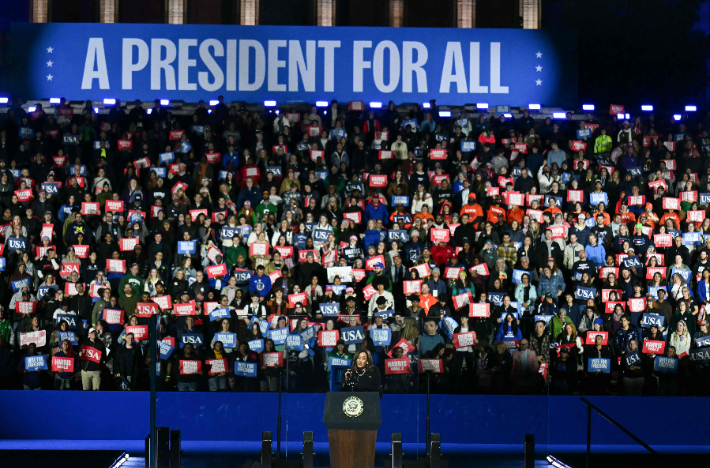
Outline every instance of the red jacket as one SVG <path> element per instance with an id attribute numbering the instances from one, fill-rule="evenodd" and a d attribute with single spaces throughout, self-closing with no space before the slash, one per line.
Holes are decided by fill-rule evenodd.
<path id="1" fill-rule="evenodd" d="M 455 251 L 451 245 L 447 244 L 443 247 L 436 245 L 431 248 L 431 254 L 433 259 L 436 263 L 440 267 L 448 262 L 450 258 L 454 257 Z"/>

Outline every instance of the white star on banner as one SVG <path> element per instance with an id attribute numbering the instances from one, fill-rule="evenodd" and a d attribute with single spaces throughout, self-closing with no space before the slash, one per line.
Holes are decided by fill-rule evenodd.
<path id="1" fill-rule="evenodd" d="M 47 67 L 51 67 L 53 66 L 53 62 L 51 60 L 47 62 Z"/>
<path id="2" fill-rule="evenodd" d="M 537 86 L 541 86 L 542 82 L 543 81 L 539 79 L 535 81 Z"/>
<path id="3" fill-rule="evenodd" d="M 48 81 L 52 81 L 53 77 L 54 76 L 50 74 L 46 76 L 47 80 Z"/>
<path id="4" fill-rule="evenodd" d="M 538 51 L 536 54 L 536 58 L 541 58 L 543 54 L 542 53 Z"/>
<path id="5" fill-rule="evenodd" d="M 543 67 L 538 65 L 537 67 L 536 65 L 536 70 L 537 72 L 541 72 Z"/>
<path id="6" fill-rule="evenodd" d="M 51 46 L 47 48 L 47 53 L 52 53 L 54 49 Z"/>

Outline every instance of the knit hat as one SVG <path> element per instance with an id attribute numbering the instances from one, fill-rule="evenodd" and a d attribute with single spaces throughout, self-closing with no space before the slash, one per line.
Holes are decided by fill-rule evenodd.
<path id="1" fill-rule="evenodd" d="M 603 319 L 599 318 L 598 318 L 594 320 L 594 324 L 599 324 L 597 325 L 603 326 Z"/>

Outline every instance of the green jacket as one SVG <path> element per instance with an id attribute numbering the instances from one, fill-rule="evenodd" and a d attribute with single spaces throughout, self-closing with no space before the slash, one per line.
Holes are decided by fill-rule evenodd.
<path id="1" fill-rule="evenodd" d="M 612 149 L 612 141 L 610 135 L 601 135 L 596 138 L 594 148 L 594 153 L 599 153 L 610 152 Z"/>
<path id="2" fill-rule="evenodd" d="M 14 344 L 11 339 L 13 333 L 12 329 L 12 325 L 9 320 L 5 319 L 0 322 L 0 335 L 4 338 L 6 343 L 7 343 L 12 347 L 14 347 Z"/>
<path id="3" fill-rule="evenodd" d="M 272 213 L 276 216 L 277 210 L 276 204 L 269 203 L 265 204 L 263 201 L 255 208 L 256 214 L 256 222 L 260 222 L 264 219 L 265 215 Z"/>
<path id="4" fill-rule="evenodd" d="M 95 326 L 101 318 L 101 314 L 104 308 L 108 307 L 109 303 L 103 299 L 99 299 L 94 305 L 92 312 L 91 325 Z"/>
<path id="5" fill-rule="evenodd" d="M 569 317 L 570 316 L 565 315 L 565 322 L 563 323 L 559 315 L 554 315 L 556 316 L 552 317 L 549 323 L 552 338 L 553 342 L 561 332 L 562 333 L 563 328 L 566 323 L 570 323 L 576 330 L 576 328 L 573 322 Z"/>
<path id="6" fill-rule="evenodd" d="M 225 256 L 224 260 L 227 266 L 230 271 L 236 263 L 239 255 L 243 255 L 246 260 L 248 258 L 248 254 L 246 248 L 240 244 L 237 248 L 233 245 L 225 249 Z"/>
<path id="7" fill-rule="evenodd" d="M 129 283 L 132 287 L 134 296 L 140 296 L 144 289 L 144 280 L 139 276 L 134 276 L 131 272 L 122 277 L 118 287 L 119 297 L 124 297 L 124 288 L 125 284 Z"/>

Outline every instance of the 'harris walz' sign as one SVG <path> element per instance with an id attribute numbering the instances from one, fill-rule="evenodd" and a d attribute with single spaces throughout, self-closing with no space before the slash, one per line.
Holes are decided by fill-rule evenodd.
<path id="1" fill-rule="evenodd" d="M 313 101 L 317 99 L 412 102 L 436 99 L 441 103 L 474 102 L 471 98 L 488 99 L 497 104 L 526 105 L 530 102 L 553 102 L 559 105 L 576 105 L 577 88 L 577 43 L 575 34 L 569 32 L 505 29 L 339 28 L 252 26 L 153 25 L 149 28 L 135 24 L 16 24 L 12 25 L 14 86 L 18 94 L 26 96 L 64 96 L 71 100 L 110 98 L 152 100 L 158 92 L 161 98 L 193 102 L 223 94 L 227 100 L 292 100 Z"/>

